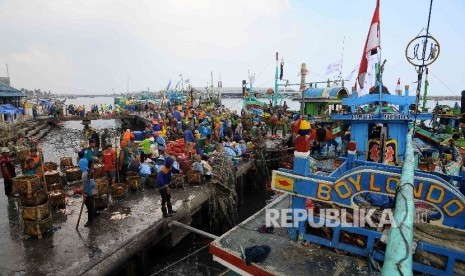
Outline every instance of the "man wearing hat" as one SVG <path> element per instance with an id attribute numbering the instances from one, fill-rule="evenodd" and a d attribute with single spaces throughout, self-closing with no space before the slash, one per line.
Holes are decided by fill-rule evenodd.
<path id="1" fill-rule="evenodd" d="M 172 213 L 176 213 L 176 211 L 172 210 L 172 205 L 170 199 L 171 199 L 169 186 L 168 186 L 171 181 L 171 173 L 181 173 L 181 171 L 173 167 L 174 159 L 170 156 L 168 156 L 165 161 L 165 164 L 161 168 L 157 175 L 157 188 L 159 191 L 162 198 L 162 212 L 164 218 L 172 216 Z"/>
<path id="2" fill-rule="evenodd" d="M 5 195 L 10 198 L 12 191 L 12 179 L 17 176 L 16 175 L 15 168 L 10 158 L 9 157 L 10 150 L 6 147 L 5 147 L 1 149 L 0 163 L 0 167 L 2 175 L 4 180 L 5 190 Z"/>

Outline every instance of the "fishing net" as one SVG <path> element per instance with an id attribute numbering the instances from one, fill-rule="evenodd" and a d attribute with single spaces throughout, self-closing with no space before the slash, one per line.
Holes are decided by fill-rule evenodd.
<path id="1" fill-rule="evenodd" d="M 209 184 L 211 186 L 212 194 L 209 204 L 210 230 L 213 233 L 222 233 L 236 225 L 238 221 L 237 207 L 236 178 L 235 169 L 232 161 L 225 152 L 219 152 L 213 157 L 212 170 L 214 173 Z"/>

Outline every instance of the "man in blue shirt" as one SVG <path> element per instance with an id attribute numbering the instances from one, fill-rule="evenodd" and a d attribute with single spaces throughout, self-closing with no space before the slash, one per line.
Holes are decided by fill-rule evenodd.
<path id="1" fill-rule="evenodd" d="M 189 155 L 190 158 L 191 156 L 194 148 L 195 140 L 192 130 L 188 128 L 184 132 L 184 139 L 186 150 L 186 151 Z"/>
<path id="2" fill-rule="evenodd" d="M 92 187 L 90 182 L 93 181 L 93 177 L 89 175 L 90 171 L 89 167 L 89 163 L 82 152 L 78 152 L 78 156 L 80 159 L 78 165 L 82 172 L 82 176 L 83 188 L 82 188 L 84 204 L 85 204 L 88 211 L 88 220 L 84 227 L 90 227 L 96 214 L 94 206 L 95 195 L 97 194 L 97 190 L 93 187 Z"/>
<path id="3" fill-rule="evenodd" d="M 176 213 L 176 211 L 172 210 L 172 205 L 170 200 L 171 198 L 169 185 L 171 181 L 171 173 L 180 173 L 181 171 L 174 168 L 173 166 L 174 160 L 172 157 L 168 156 L 165 161 L 165 163 L 160 170 L 157 175 L 157 188 L 159 191 L 162 198 L 162 212 L 164 218 L 171 217 L 172 213 Z"/>

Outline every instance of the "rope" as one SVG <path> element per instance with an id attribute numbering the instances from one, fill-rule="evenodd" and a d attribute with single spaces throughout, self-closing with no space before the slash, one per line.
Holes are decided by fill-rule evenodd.
<path id="1" fill-rule="evenodd" d="M 160 273 L 177 264 L 194 255 L 198 253 L 202 250 L 210 246 L 210 243 L 206 245 L 197 250 L 190 254 L 171 264 L 152 274 L 151 275 L 151 276 L 156 275 Z"/>
<path id="2" fill-rule="evenodd" d="M 447 89 L 456 96 L 461 96 L 456 93 L 448 86 L 438 77 L 432 72 L 428 72 L 430 73 L 442 84 L 443 84 L 446 89 Z"/>

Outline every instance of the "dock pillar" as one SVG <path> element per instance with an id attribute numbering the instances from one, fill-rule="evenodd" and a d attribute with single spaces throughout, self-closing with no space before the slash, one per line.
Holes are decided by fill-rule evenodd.
<path id="1" fill-rule="evenodd" d="M 293 171 L 298 174 L 303 175 L 309 175 L 310 173 L 310 167 L 309 152 L 299 152 L 295 151 L 294 154 L 294 158 Z"/>

